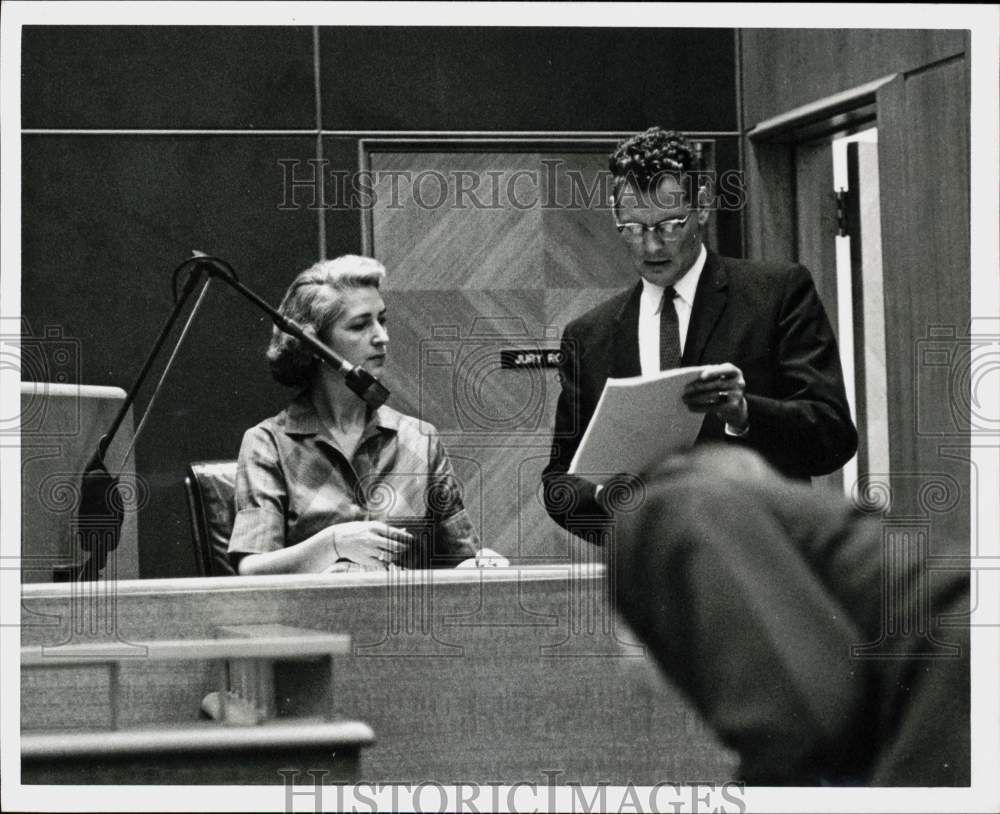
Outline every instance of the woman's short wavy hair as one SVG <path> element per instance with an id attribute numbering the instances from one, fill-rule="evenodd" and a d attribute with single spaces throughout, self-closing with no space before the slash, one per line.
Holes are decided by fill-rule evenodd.
<path id="1" fill-rule="evenodd" d="M 279 308 L 280 314 L 306 328 L 311 327 L 319 338 L 325 336 L 344 309 L 343 293 L 348 290 L 367 287 L 379 288 L 386 274 L 384 266 L 372 258 L 354 255 L 345 255 L 334 259 L 320 262 L 299 273 L 286 292 Z M 311 384 L 315 376 L 319 362 L 299 340 L 275 327 L 266 354 L 273 378 L 282 384 L 294 387 L 305 387 Z"/>

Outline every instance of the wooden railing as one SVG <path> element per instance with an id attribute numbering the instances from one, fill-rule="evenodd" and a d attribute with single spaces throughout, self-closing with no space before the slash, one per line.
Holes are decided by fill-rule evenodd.
<path id="1" fill-rule="evenodd" d="M 81 731 L 62 728 L 22 729 L 22 783 L 98 783 L 121 784 L 154 783 L 282 783 L 282 770 L 324 770 L 332 782 L 350 782 L 357 778 L 359 750 L 375 741 L 370 727 L 357 721 L 333 721 L 333 660 L 350 652 L 350 636 L 275 624 L 270 625 L 226 625 L 215 628 L 215 638 L 150 640 L 131 643 L 126 651 L 120 642 L 71 643 L 57 646 L 25 645 L 20 652 L 23 671 L 60 670 L 105 666 L 108 672 L 107 727 L 90 727 Z M 121 674 L 123 667 L 151 664 L 173 661 L 181 672 L 189 662 L 218 662 L 216 688 L 202 700 L 202 715 L 210 720 L 197 720 L 198 710 L 191 709 L 189 723 L 174 721 L 121 728 L 123 697 Z M 312 715 L 280 717 L 280 710 L 290 705 L 279 679 L 279 667 L 289 662 L 314 672 L 306 701 L 291 706 L 316 712 Z M 26 705 L 33 704 L 28 680 Z"/>

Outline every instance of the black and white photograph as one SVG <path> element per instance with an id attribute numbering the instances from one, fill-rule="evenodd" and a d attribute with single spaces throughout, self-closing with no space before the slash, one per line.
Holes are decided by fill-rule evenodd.
<path id="1" fill-rule="evenodd" d="M 684 812 L 998 812 L 1000 796 L 1000 6 L 926 4 L 7 2 L 0 15 L 2 154 L 0 217 L 0 581 L 0 762 L 3 811 Z"/>

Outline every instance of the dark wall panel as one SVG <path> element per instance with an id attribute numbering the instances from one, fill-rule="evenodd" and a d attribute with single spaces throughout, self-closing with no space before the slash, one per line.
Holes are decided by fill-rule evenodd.
<path id="1" fill-rule="evenodd" d="M 245 137 L 142 137 L 34 136 L 23 138 L 23 219 L 22 312 L 36 334 L 46 325 L 57 325 L 81 342 L 81 382 L 128 387 L 171 308 L 171 272 L 195 247 L 230 260 L 244 282 L 271 302 L 277 302 L 294 273 L 316 260 L 318 216 L 309 210 L 279 211 L 283 191 L 279 157 L 309 158 L 312 140 Z M 185 465 L 191 460 L 235 456 L 243 430 L 275 411 L 288 395 L 270 381 L 262 355 L 270 332 L 266 319 L 233 292 L 214 282 L 138 446 L 137 470 L 153 486 L 151 501 L 139 516 L 140 574 L 166 576 L 194 573 L 182 486 Z M 150 397 L 152 380 L 139 399 L 140 409 Z"/>
<path id="2" fill-rule="evenodd" d="M 850 29 L 744 29 L 740 31 L 742 58 L 742 83 L 745 127 L 751 127 L 764 120 L 815 100 L 849 89 L 890 74 L 911 69 L 965 51 L 965 35 L 964 31 Z"/>
<path id="3" fill-rule="evenodd" d="M 662 29 L 474 28 L 324 28 L 321 32 L 321 87 L 325 129 L 421 130 L 640 130 L 655 124 L 687 130 L 732 130 L 736 128 L 734 35 L 732 29 Z"/>
<path id="4" fill-rule="evenodd" d="M 22 33 L 22 126 L 28 128 L 172 129 L 193 128 L 299 129 L 315 127 L 312 32 L 309 28 L 291 27 L 71 26 L 27 26 Z"/>
<path id="5" fill-rule="evenodd" d="M 714 141 L 715 155 L 715 197 L 716 210 L 714 215 L 715 245 L 708 246 L 721 254 L 737 257 L 744 257 L 743 242 L 742 214 L 746 203 L 746 189 L 743 168 L 740 164 L 739 137 L 719 137 Z"/>
<path id="6" fill-rule="evenodd" d="M 362 185 L 357 171 L 359 167 L 358 139 L 351 137 L 324 137 L 323 142 L 323 156 L 325 161 L 324 214 L 327 257 L 334 257 L 347 253 L 359 253 L 362 247 L 361 228 L 361 207 L 371 203 L 364 189 L 355 192 Z"/>

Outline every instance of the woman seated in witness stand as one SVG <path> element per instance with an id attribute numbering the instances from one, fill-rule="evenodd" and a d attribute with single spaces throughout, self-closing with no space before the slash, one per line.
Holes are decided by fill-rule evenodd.
<path id="1" fill-rule="evenodd" d="M 436 431 L 431 425 L 386 406 L 373 410 L 348 388 L 341 373 L 313 357 L 297 339 L 275 328 L 267 353 L 273 377 L 281 383 L 301 390 L 284 410 L 247 431 L 240 448 L 236 485 L 236 517 L 228 551 L 240 575 L 249 575 L 455 566 L 476 555 L 479 540 L 461 500 L 461 490 Z M 376 260 L 358 256 L 346 256 L 316 264 L 298 275 L 286 293 L 279 310 L 353 365 L 359 365 L 377 378 L 384 370 L 388 345 L 385 305 L 378 289 L 386 271 Z"/>

